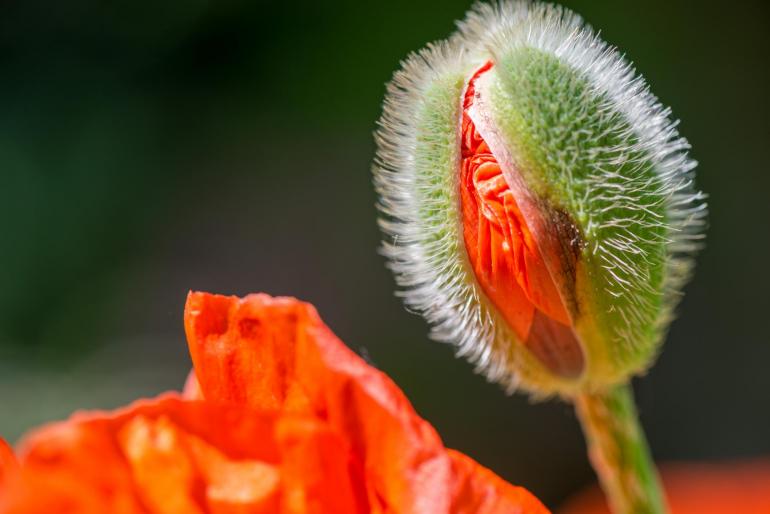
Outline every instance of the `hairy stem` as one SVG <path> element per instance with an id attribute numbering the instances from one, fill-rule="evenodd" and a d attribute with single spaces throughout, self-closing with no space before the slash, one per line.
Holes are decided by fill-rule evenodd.
<path id="1" fill-rule="evenodd" d="M 576 410 L 584 431 L 588 446 L 589 457 L 597 473 L 613 514 L 665 514 L 667 510 L 656 469 L 651 457 L 642 429 L 639 424 L 630 384 L 623 384 L 605 392 L 578 395 L 575 399 Z"/>

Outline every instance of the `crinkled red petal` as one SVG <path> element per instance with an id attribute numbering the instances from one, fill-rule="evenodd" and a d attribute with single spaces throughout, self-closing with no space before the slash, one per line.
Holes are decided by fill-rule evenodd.
<path id="1" fill-rule="evenodd" d="M 471 77 L 463 101 L 461 151 L 460 190 L 464 243 L 477 280 L 485 293 L 517 335 L 540 360 L 553 371 L 563 376 L 577 376 L 583 369 L 582 351 L 570 327 L 570 319 L 558 290 L 544 261 L 538 244 L 533 236 L 495 157 L 467 112 L 475 100 L 477 79 L 493 67 L 489 61 Z"/>

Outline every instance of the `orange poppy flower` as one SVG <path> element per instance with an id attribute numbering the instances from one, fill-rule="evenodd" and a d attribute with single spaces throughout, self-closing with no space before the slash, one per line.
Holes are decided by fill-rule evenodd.
<path id="1" fill-rule="evenodd" d="M 355 355 L 325 326 L 312 306 L 292 299 L 253 295 L 242 299 L 191 292 L 185 310 L 185 327 L 195 370 L 182 394 L 168 393 L 113 412 L 76 413 L 70 420 L 45 426 L 25 438 L 15 458 L 5 443 L 0 444 L 0 513 L 183 513 L 187 514 L 272 513 L 519 513 L 546 514 L 546 508 L 525 489 L 513 486 L 460 453 L 445 448 L 435 430 L 415 413 L 405 396 L 390 379 Z"/>
<path id="2" fill-rule="evenodd" d="M 662 466 L 661 473 L 671 514 L 770 514 L 770 460 L 756 460 L 736 463 L 710 464 L 670 464 Z M 610 514 L 605 500 L 597 486 L 572 499 L 559 513 L 563 514 Z"/>

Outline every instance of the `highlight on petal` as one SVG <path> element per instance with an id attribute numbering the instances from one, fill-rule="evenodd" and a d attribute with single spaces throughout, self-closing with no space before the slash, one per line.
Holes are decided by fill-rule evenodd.
<path id="1" fill-rule="evenodd" d="M 752 514 L 764 514 L 770 512 L 770 459 L 758 459 L 740 462 L 706 463 L 680 463 L 661 466 L 661 473 L 671 514 L 724 514 L 729 513 Z M 594 487 L 576 496 L 557 512 L 561 514 L 610 514 L 604 497 L 598 488 Z"/>
<path id="2" fill-rule="evenodd" d="M 193 369 L 188 375 L 182 390 L 182 398 L 189 400 L 203 400 L 203 396 L 200 387 L 200 385 Z"/>
<path id="3" fill-rule="evenodd" d="M 170 393 L 111 412 L 76 413 L 67 421 L 47 425 L 29 434 L 19 446 L 18 463 L 9 447 L 0 444 L 0 514 L 46 514 L 56 512 L 136 514 L 233 514 L 237 513 L 324 514 L 362 514 L 380 512 L 439 514 L 502 513 L 547 514 L 545 507 L 525 489 L 513 486 L 460 453 L 445 448 L 435 430 L 415 413 L 405 396 L 387 376 L 366 364 L 329 331 L 311 306 L 293 299 L 254 295 L 242 298 L 190 293 L 185 310 L 185 326 L 196 371 L 189 376 L 183 394 Z"/>

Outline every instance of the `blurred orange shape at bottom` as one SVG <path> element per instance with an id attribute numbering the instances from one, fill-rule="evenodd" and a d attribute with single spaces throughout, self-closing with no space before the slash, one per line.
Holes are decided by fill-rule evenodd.
<path id="1" fill-rule="evenodd" d="M 661 474 L 671 514 L 770 514 L 770 459 L 761 459 L 748 461 L 707 464 L 683 463 L 669 464 L 661 466 Z M 610 512 L 598 487 L 594 487 L 574 497 L 560 510 L 558 514 L 609 514 Z"/>

